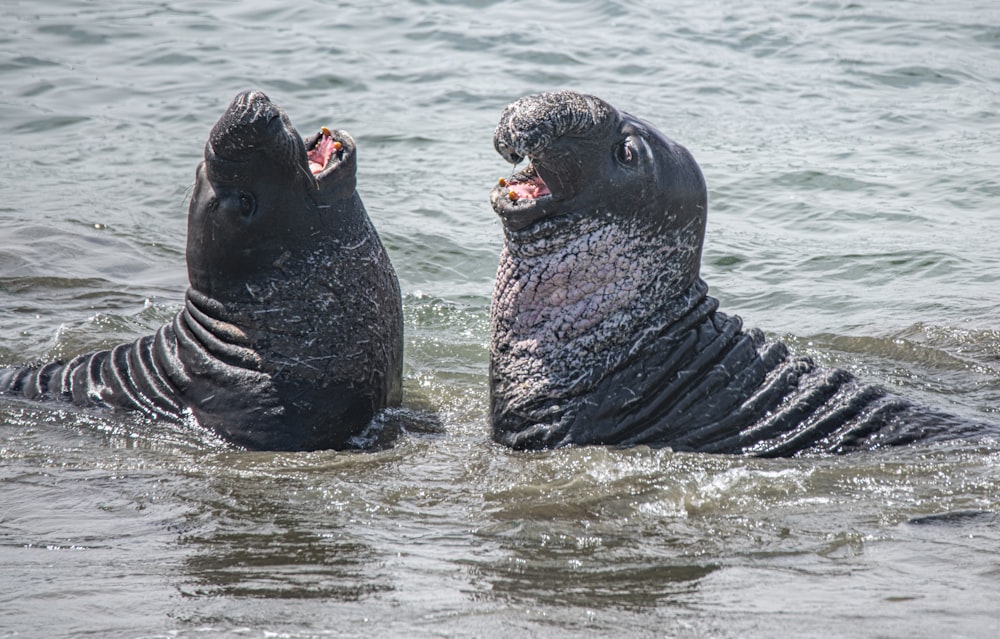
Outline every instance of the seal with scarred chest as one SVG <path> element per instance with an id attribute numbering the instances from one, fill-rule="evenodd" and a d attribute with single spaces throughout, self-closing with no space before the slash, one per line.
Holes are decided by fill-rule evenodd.
<path id="1" fill-rule="evenodd" d="M 397 277 L 356 190 L 356 147 L 348 133 L 325 129 L 303 141 L 283 111 L 259 91 L 239 93 L 212 130 L 196 178 L 188 215 L 187 264 L 190 283 L 183 311 L 153 335 L 107 350 L 83 354 L 68 361 L 0 370 L 0 393 L 30 400 L 67 400 L 79 406 L 135 411 L 157 419 L 179 421 L 191 418 L 233 443 L 254 449 L 305 450 L 347 447 L 381 409 L 401 403 L 402 311 Z"/>
<path id="2" fill-rule="evenodd" d="M 490 201 L 503 223 L 504 239 L 491 308 L 490 409 L 494 440 L 518 449 L 543 449 L 574 444 L 659 445 L 681 450 L 783 457 L 808 452 L 844 452 L 979 431 L 984 425 L 917 406 L 878 387 L 863 383 L 844 370 L 819 367 L 806 357 L 793 356 L 782 343 L 768 343 L 759 330 L 744 330 L 740 318 L 721 313 L 699 274 L 707 211 L 706 181 L 690 153 L 648 124 L 593 96 L 566 91 L 527 96 L 506 107 L 493 136 L 495 149 L 513 165 L 527 158 L 529 166 L 493 188 Z"/>

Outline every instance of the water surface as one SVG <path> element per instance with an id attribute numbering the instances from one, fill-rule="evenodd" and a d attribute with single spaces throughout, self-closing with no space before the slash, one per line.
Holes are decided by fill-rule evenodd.
<path id="1" fill-rule="evenodd" d="M 1000 633 L 1000 442 L 952 443 L 830 459 L 760 460 L 648 450 L 592 448 L 518 454 L 490 444 L 487 411 L 488 304 L 502 234 L 486 193 L 510 169 L 492 149 L 491 132 L 504 105 L 524 94 L 563 87 L 594 93 L 653 123 L 694 152 L 710 186 L 710 216 L 702 273 L 726 310 L 806 353 L 924 402 L 972 417 L 1000 420 L 1000 177 L 1000 11 L 989 2 L 758 3 L 567 1 L 247 2 L 81 2 L 7 3 L 0 24 L 0 364 L 74 354 L 147 335 L 177 313 L 186 285 L 184 251 L 187 198 L 208 131 L 238 90 L 256 86 L 285 108 L 302 133 L 326 126 L 348 129 L 359 143 L 359 190 L 400 274 L 406 320 L 405 402 L 440 414 L 444 432 L 409 434 L 390 450 L 373 453 L 251 453 L 226 448 L 205 435 L 55 407 L 0 403 L 0 636 L 202 637 L 446 636 L 821 637 L 993 637 Z"/>

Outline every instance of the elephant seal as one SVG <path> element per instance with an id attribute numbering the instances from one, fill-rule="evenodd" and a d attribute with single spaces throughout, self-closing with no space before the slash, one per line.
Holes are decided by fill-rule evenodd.
<path id="1" fill-rule="evenodd" d="M 390 261 L 356 190 L 356 145 L 348 133 L 325 129 L 303 141 L 284 112 L 262 92 L 249 91 L 238 94 L 210 133 L 189 205 L 186 257 L 190 284 L 183 309 L 155 334 L 106 350 L 80 355 L 69 361 L 0 370 L 0 392 L 29 400 L 60 399 L 82 407 L 109 407 L 170 421 L 194 420 L 232 443 L 255 450 L 308 450 L 351 447 L 351 438 L 366 428 L 378 411 L 401 402 L 402 318 L 400 287 Z"/>
<path id="2" fill-rule="evenodd" d="M 760 330 L 743 330 L 741 318 L 721 313 L 699 274 L 707 211 L 706 183 L 691 153 L 646 123 L 595 97 L 567 91 L 526 96 L 505 108 L 494 134 L 494 148 L 513 165 L 528 157 L 528 167 L 493 188 L 490 202 L 503 223 L 504 239 L 491 308 L 490 409 L 494 440 L 517 449 L 539 449 L 581 444 L 670 446 L 674 450 L 746 454 L 770 457 L 812 452 L 838 453 L 944 436 L 976 428 L 964 419 L 921 409 L 879 387 L 861 383 L 845 370 L 819 367 L 808 358 L 792 356 L 782 343 L 768 343 Z"/>

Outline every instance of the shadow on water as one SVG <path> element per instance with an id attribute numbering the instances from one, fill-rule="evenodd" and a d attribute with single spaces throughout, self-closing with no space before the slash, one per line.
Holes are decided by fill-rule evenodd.
<path id="1" fill-rule="evenodd" d="M 541 454 L 501 452 L 494 448 L 482 481 L 483 510 L 471 541 L 479 550 L 460 561 L 468 570 L 470 583 L 477 589 L 474 598 L 514 606 L 556 606 L 565 610 L 644 611 L 663 605 L 686 605 L 703 580 L 721 567 L 717 555 L 699 553 L 691 542 L 700 534 L 687 518 L 694 507 L 682 482 L 670 478 L 676 473 L 683 473 L 693 458 L 643 448 L 625 450 L 597 448 L 553 451 Z M 717 464 L 711 459 L 702 470 Z"/>
<path id="2" fill-rule="evenodd" d="M 383 465 L 395 463 L 403 453 L 395 448 L 409 432 L 432 437 L 442 432 L 439 420 L 430 411 L 418 406 L 386 410 L 374 421 L 365 451 L 322 451 L 311 453 L 224 452 L 204 468 L 204 475 L 191 485 L 194 514 L 188 523 L 191 528 L 180 538 L 179 544 L 194 551 L 187 560 L 187 582 L 178 586 L 184 596 L 199 598 L 226 597 L 272 599 L 319 599 L 352 603 L 376 594 L 394 591 L 394 580 L 384 566 L 383 553 L 363 538 L 366 525 L 372 525 L 371 514 L 381 509 L 363 490 L 384 476 Z"/>
<path id="3" fill-rule="evenodd" d="M 683 603 L 688 596 L 697 591 L 701 580 L 718 569 L 719 565 L 712 562 L 686 561 L 682 558 L 660 558 L 633 556 L 626 539 L 621 539 L 621 548 L 607 547 L 604 541 L 592 548 L 580 547 L 588 542 L 570 535 L 552 534 L 551 530 L 537 530 L 531 535 L 531 527 L 519 527 L 515 530 L 489 536 L 496 553 L 504 558 L 474 563 L 468 567 L 472 582 L 488 584 L 490 594 L 483 597 L 497 599 L 512 604 L 540 604 L 593 609 L 615 608 L 634 611 L 654 608 L 662 604 Z"/>
<path id="4" fill-rule="evenodd" d="M 209 601 L 214 599 L 319 600 L 354 602 L 394 589 L 392 579 L 384 569 L 377 550 L 358 533 L 372 508 L 356 501 L 365 499 L 354 491 L 350 476 L 365 474 L 395 453 L 299 453 L 276 454 L 235 451 L 219 453 L 200 467 L 182 495 L 192 508 L 177 544 L 188 551 L 179 590 L 185 598 Z"/>
<path id="5" fill-rule="evenodd" d="M 190 582 L 180 585 L 181 592 L 187 597 L 246 597 L 272 599 L 326 599 L 338 601 L 357 601 L 372 594 L 392 590 L 391 581 L 387 575 L 372 574 L 372 566 L 377 565 L 376 554 L 371 547 L 351 537 L 344 527 L 329 527 L 319 534 L 291 513 L 275 513 L 275 502 L 261 503 L 263 510 L 241 513 L 244 518 L 237 522 L 231 513 L 223 511 L 212 514 L 222 522 L 213 525 L 214 530 L 185 536 L 180 543 L 195 550 L 186 565 Z"/>
<path id="6" fill-rule="evenodd" d="M 961 510 L 937 514 L 927 515 L 911 518 L 906 522 L 911 525 L 924 526 L 951 526 L 960 527 L 984 525 L 993 525 L 1000 520 L 996 512 L 981 510 Z"/>

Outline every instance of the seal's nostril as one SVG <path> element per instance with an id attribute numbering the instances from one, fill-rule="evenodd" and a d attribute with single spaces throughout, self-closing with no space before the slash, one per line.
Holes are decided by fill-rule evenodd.
<path id="1" fill-rule="evenodd" d="M 511 149 L 507 148 L 503 154 L 504 158 L 510 163 L 515 165 L 520 163 L 525 157 L 517 153 Z"/>

